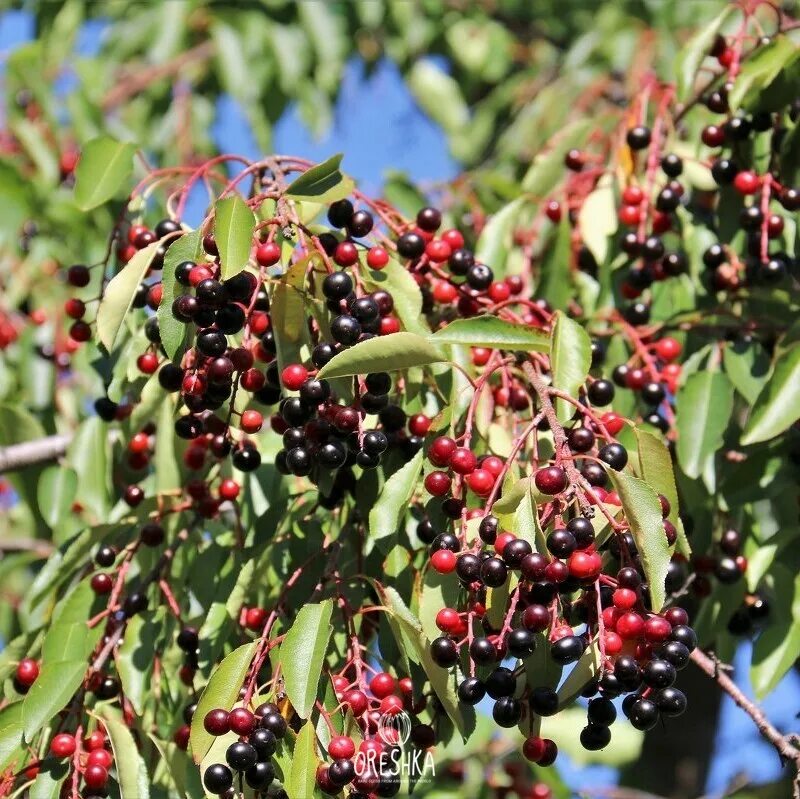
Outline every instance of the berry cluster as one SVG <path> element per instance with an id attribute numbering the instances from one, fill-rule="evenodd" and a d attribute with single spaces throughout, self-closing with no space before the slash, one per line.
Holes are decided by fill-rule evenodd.
<path id="1" fill-rule="evenodd" d="M 262 703 L 252 711 L 239 706 L 230 711 L 220 708 L 210 710 L 203 719 L 203 726 L 208 733 L 214 736 L 221 736 L 231 732 L 239 736 L 239 740 L 231 743 L 225 753 L 226 764 L 214 763 L 207 767 L 203 776 L 203 784 L 209 792 L 224 795 L 233 788 L 235 775 L 239 776 L 238 785 L 242 778 L 249 787 L 261 792 L 266 791 L 274 781 L 275 773 L 272 758 L 279 742 L 287 733 L 287 724 L 276 704 Z"/>

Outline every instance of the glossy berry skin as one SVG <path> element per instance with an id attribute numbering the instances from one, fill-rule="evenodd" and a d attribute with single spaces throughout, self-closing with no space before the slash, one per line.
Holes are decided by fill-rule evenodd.
<path id="1" fill-rule="evenodd" d="M 25 658 L 19 662 L 15 672 L 15 679 L 18 684 L 26 688 L 30 687 L 35 681 L 39 675 L 40 670 L 37 662 L 30 658 Z"/>
<path id="2" fill-rule="evenodd" d="M 255 729 L 256 721 L 255 716 L 250 711 L 243 707 L 239 707 L 230 711 L 228 719 L 230 730 L 240 735 L 247 736 Z"/>
<path id="3" fill-rule="evenodd" d="M 203 783 L 206 789 L 211 793 L 222 794 L 229 790 L 233 785 L 233 775 L 230 769 L 226 766 L 222 764 L 212 764 L 205 772 L 203 776 Z"/>
<path id="4" fill-rule="evenodd" d="M 581 744 L 587 751 L 596 751 L 605 748 L 609 743 L 611 739 L 611 733 L 607 726 L 596 725 L 591 723 L 582 729 L 579 738 Z"/>
<path id="5" fill-rule="evenodd" d="M 649 146 L 651 139 L 651 134 L 650 129 L 644 126 L 637 126 L 628 130 L 626 137 L 626 141 L 629 147 L 633 150 L 642 150 Z"/>
<path id="6" fill-rule="evenodd" d="M 469 705 L 475 705 L 483 699 L 486 693 L 485 687 L 479 678 L 472 677 L 468 677 L 461 682 L 458 688 L 458 696 L 460 701 Z"/>
<path id="7" fill-rule="evenodd" d="M 206 714 L 203 721 L 204 728 L 210 735 L 217 736 L 223 735 L 230 731 L 229 713 L 223 709 L 213 709 Z"/>
<path id="8" fill-rule="evenodd" d="M 90 764 L 85 768 L 83 776 L 85 785 L 89 788 L 96 789 L 104 788 L 108 779 L 108 771 L 104 766 L 97 764 Z"/>
<path id="9" fill-rule="evenodd" d="M 442 574 L 450 573 L 455 570 L 457 563 L 457 559 L 455 554 L 448 550 L 439 550 L 431 555 L 431 566 L 438 572 Z"/>
<path id="10" fill-rule="evenodd" d="M 239 741 L 231 744 L 226 751 L 226 761 L 231 768 L 237 771 L 244 771 L 252 767 L 257 761 L 257 753 L 254 747 L 248 743 Z"/>
<path id="11" fill-rule="evenodd" d="M 76 749 L 76 741 L 74 736 L 66 733 L 60 733 L 53 737 L 50 746 L 50 751 L 56 758 L 66 758 L 72 756 Z"/>
<path id="12" fill-rule="evenodd" d="M 550 466 L 537 470 L 534 476 L 534 480 L 536 487 L 541 493 L 549 495 L 555 495 L 560 493 L 566 489 L 568 481 L 566 473 L 563 468 L 556 466 Z"/>
<path id="13" fill-rule="evenodd" d="M 657 705 L 648 699 L 639 699 L 633 702 L 628 712 L 628 717 L 632 726 L 636 729 L 643 731 L 652 729 L 657 723 L 659 714 Z"/>
<path id="14" fill-rule="evenodd" d="M 335 736 L 331 741 L 328 747 L 328 753 L 335 759 L 351 758 L 355 753 L 355 745 L 352 739 L 347 736 Z"/>
<path id="15" fill-rule="evenodd" d="M 382 699 L 394 693 L 396 685 L 394 678 L 389 674 L 385 672 L 380 672 L 373 677 L 369 684 L 370 691 L 377 699 Z"/>
<path id="16" fill-rule="evenodd" d="M 459 658 L 458 649 L 454 641 L 445 637 L 440 637 L 435 639 L 431 643 L 431 656 L 436 664 L 443 668 L 449 668 L 457 663 Z"/>
<path id="17" fill-rule="evenodd" d="M 555 662 L 563 666 L 577 661 L 583 653 L 584 649 L 583 641 L 577 636 L 567 636 L 552 643 L 550 651 L 551 657 Z"/>
<path id="18" fill-rule="evenodd" d="M 502 697 L 495 702 L 492 713 L 493 719 L 500 727 L 509 728 L 514 726 L 520 721 L 522 714 L 522 707 L 519 701 L 511 697 Z"/>

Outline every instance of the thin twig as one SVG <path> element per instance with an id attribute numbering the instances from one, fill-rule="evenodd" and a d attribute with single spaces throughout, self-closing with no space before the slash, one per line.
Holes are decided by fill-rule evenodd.
<path id="1" fill-rule="evenodd" d="M 0 448 L 0 473 L 21 469 L 33 465 L 54 460 L 63 455 L 72 439 L 70 434 L 57 434 L 38 439 Z"/>

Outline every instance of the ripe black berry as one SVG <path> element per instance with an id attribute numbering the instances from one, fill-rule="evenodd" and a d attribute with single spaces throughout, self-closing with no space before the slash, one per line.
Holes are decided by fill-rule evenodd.
<path id="1" fill-rule="evenodd" d="M 474 705 L 481 701 L 485 695 L 486 690 L 482 682 L 478 678 L 470 677 L 462 681 L 458 688 L 458 692 L 459 700 L 465 704 Z"/>
<path id="2" fill-rule="evenodd" d="M 590 401 L 593 405 L 601 406 L 605 406 L 609 404 L 613 401 L 615 393 L 614 385 L 609 380 L 602 379 L 592 381 L 587 390 L 587 394 Z"/>
<path id="3" fill-rule="evenodd" d="M 519 701 L 511 697 L 504 697 L 497 700 L 494 705 L 492 713 L 494 721 L 501 727 L 508 728 L 515 726 L 520 721 L 522 714 L 522 707 Z"/>
<path id="4" fill-rule="evenodd" d="M 458 660 L 458 648 L 455 642 L 445 636 L 441 636 L 431 641 L 431 655 L 435 663 L 443 668 L 449 668 L 456 664 Z"/>
<path id="5" fill-rule="evenodd" d="M 651 133 L 650 129 L 644 126 L 638 126 L 629 129 L 626 135 L 626 141 L 629 147 L 634 150 L 642 150 L 649 146 L 651 139 Z"/>
<path id="6" fill-rule="evenodd" d="M 206 789 L 210 792 L 218 794 L 222 794 L 228 790 L 233 786 L 233 775 L 230 769 L 226 766 L 222 764 L 212 764 L 205 772 L 203 776 L 203 783 Z"/>

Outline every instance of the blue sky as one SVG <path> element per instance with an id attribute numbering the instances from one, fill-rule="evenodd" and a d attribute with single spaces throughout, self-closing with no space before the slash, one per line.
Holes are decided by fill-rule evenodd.
<path id="1" fill-rule="evenodd" d="M 392 169 L 407 171 L 411 178 L 422 183 L 446 179 L 458 173 L 458 164 L 449 156 L 444 135 L 418 108 L 392 63 L 384 62 L 367 78 L 361 63 L 354 61 L 348 65 L 331 129 L 320 139 L 315 139 L 303 124 L 295 107 L 291 107 L 275 127 L 275 151 L 321 160 L 336 152 L 345 152 L 345 168 L 369 194 L 379 190 L 385 170 Z M 751 721 L 726 697 L 723 705 L 720 728 L 707 791 L 714 793 L 722 791 L 737 773 L 744 769 L 755 782 L 776 779 L 780 770 L 775 751 L 759 737 Z M 221 150 L 255 157 L 259 152 L 241 110 L 232 98 L 224 97 L 219 102 L 212 133 Z M 800 708 L 800 679 L 793 670 L 763 704 L 768 717 L 781 729 L 797 729 L 796 714 Z M 23 11 L 0 13 L 0 58 L 32 37 L 34 30 L 31 17 Z M 576 769 L 560 757 L 559 764 L 564 777 L 573 788 L 614 784 L 615 771 L 604 768 Z M 747 677 L 750 655 L 750 644 L 741 646 L 736 658 L 736 678 L 748 695 L 753 695 Z M 88 54 L 97 47 L 103 24 L 95 22 L 79 36 L 78 51 Z M 199 214 L 203 209 L 195 208 L 192 213 Z"/>

